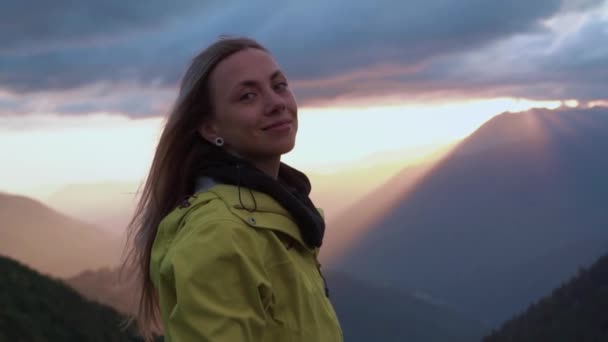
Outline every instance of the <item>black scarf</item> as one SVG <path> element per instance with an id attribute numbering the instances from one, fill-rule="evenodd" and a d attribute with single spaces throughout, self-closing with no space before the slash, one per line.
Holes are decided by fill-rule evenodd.
<path id="1" fill-rule="evenodd" d="M 245 160 L 232 155 L 214 146 L 210 152 L 205 154 L 205 158 L 197 168 L 197 176 L 208 176 L 222 183 L 243 187 L 262 192 L 272 197 L 286 209 L 296 221 L 304 241 L 311 247 L 321 247 L 325 229 L 325 223 L 309 196 L 311 189 L 310 181 L 305 174 L 283 163 L 280 164 L 278 179 L 272 177 Z"/>

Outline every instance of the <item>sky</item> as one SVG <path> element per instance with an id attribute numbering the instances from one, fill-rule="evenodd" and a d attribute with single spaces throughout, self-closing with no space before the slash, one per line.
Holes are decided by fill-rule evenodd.
<path id="1" fill-rule="evenodd" d="M 296 149 L 283 160 L 300 168 L 317 172 L 339 169 L 387 151 L 408 151 L 446 144 L 466 136 L 494 115 L 507 111 L 515 112 L 537 107 L 608 105 L 608 1 L 587 0 L 499 1 L 474 0 L 344 1 L 199 1 L 191 0 L 128 2 L 115 0 L 47 1 L 22 0 L 3 4 L 0 16 L 0 191 L 37 195 L 74 182 L 142 179 L 148 167 L 164 120 L 177 94 L 177 85 L 191 58 L 221 35 L 245 35 L 256 39 L 271 51 L 287 75 L 299 105 L 300 127 Z"/>

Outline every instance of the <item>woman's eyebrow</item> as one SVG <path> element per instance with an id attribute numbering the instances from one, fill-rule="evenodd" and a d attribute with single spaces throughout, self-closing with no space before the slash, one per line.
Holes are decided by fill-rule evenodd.
<path id="1" fill-rule="evenodd" d="M 285 78 L 285 77 L 282 72 L 281 70 L 278 70 L 274 71 L 271 75 L 270 80 L 274 80 L 276 78 L 280 76 L 284 78 Z"/>
<path id="2" fill-rule="evenodd" d="M 239 82 L 238 82 L 236 86 L 233 88 L 242 87 L 255 87 L 259 85 L 259 82 L 255 80 L 243 80 Z M 281 70 L 275 70 L 271 75 L 269 79 L 272 81 L 273 80 L 279 77 L 283 77 L 284 79 L 284 76 Z"/>

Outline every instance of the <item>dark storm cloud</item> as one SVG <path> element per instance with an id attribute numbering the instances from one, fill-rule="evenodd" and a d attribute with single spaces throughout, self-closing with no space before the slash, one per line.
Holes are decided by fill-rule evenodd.
<path id="1" fill-rule="evenodd" d="M 582 11 L 593 7 L 603 1 L 585 0 L 574 1 L 558 0 L 534 1 L 520 0 L 504 1 L 466 0 L 356 1 L 280 2 L 258 1 L 249 3 L 184 1 L 171 3 L 158 1 L 126 5 L 118 1 L 86 1 L 74 3 L 63 0 L 58 2 L 46 2 L 11 4 L 0 15 L 0 88 L 21 94 L 73 89 L 97 83 L 112 84 L 129 84 L 142 87 L 172 88 L 176 86 L 189 59 L 199 50 L 222 34 L 245 35 L 254 37 L 270 48 L 293 81 L 299 99 L 305 102 L 358 93 L 372 94 L 387 91 L 417 91 L 428 88 L 432 91 L 442 86 L 442 74 L 449 89 L 450 80 L 460 80 L 457 74 L 440 72 L 447 65 L 451 67 L 456 62 L 444 63 L 445 59 L 485 48 L 495 42 L 520 34 L 545 31 L 540 22 L 559 13 Z M 86 110 L 87 101 L 63 103 L 57 107 L 72 112 Z M 388 65 L 394 67 L 395 73 L 385 70 L 377 74 L 360 74 L 362 70 L 376 70 Z M 128 103 L 122 110 L 132 113 L 134 100 L 114 101 L 113 104 Z"/>
<path id="2" fill-rule="evenodd" d="M 261 34 L 278 56 L 293 69 L 297 78 L 314 78 L 335 75 L 354 69 L 382 63 L 412 64 L 438 56 L 473 49 L 489 42 L 519 33 L 540 30 L 540 20 L 551 17 L 564 8 L 564 1 L 554 0 L 529 2 L 524 0 L 502 1 L 468 0 L 464 1 L 412 0 L 389 6 L 382 6 L 373 1 L 330 5 L 322 11 L 312 6 L 303 6 L 293 10 L 287 10 Z M 579 10 L 595 1 L 584 1 L 575 6 L 569 5 L 569 10 Z"/>
<path id="3" fill-rule="evenodd" d="M 90 39 L 115 39 L 117 35 L 123 35 L 142 30 L 156 28 L 166 25 L 179 16 L 194 10 L 203 10 L 205 2 L 193 0 L 177 0 L 173 1 L 149 0 L 144 2 L 115 0 L 81 0 L 77 1 L 67 0 L 22 0 L 3 3 L 0 13 L 0 53 L 35 52 L 50 47 L 60 48 L 71 43 L 88 44 Z"/>

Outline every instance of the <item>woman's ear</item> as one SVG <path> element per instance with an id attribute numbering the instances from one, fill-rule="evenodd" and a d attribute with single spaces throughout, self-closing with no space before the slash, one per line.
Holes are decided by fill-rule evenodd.
<path id="1" fill-rule="evenodd" d="M 212 143 L 214 142 L 214 141 L 218 136 L 218 132 L 217 128 L 215 124 L 209 120 L 210 121 L 203 122 L 199 128 L 198 131 L 201 136 L 206 140 Z"/>

